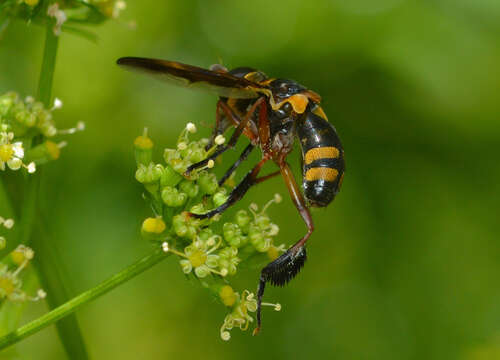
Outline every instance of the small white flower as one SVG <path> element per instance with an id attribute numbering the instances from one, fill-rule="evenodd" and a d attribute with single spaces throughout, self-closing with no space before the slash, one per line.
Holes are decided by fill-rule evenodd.
<path id="1" fill-rule="evenodd" d="M 207 164 L 207 168 L 213 168 L 215 164 L 214 160 L 210 159 Z"/>
<path id="2" fill-rule="evenodd" d="M 14 225 L 14 220 L 12 219 L 5 219 L 3 222 L 3 226 L 8 229 L 11 229 Z M 2 222 L 1 220 L 0 222 Z"/>
<path id="3" fill-rule="evenodd" d="M 177 146 L 179 150 L 185 150 L 187 148 L 187 144 L 184 142 L 180 142 Z"/>
<path id="4" fill-rule="evenodd" d="M 62 108 L 63 104 L 63 103 L 59 98 L 55 98 L 53 106 L 51 110 L 54 110 Z"/>
<path id="5" fill-rule="evenodd" d="M 57 3 L 53 3 L 55 4 L 50 5 L 47 10 L 47 15 L 56 19 L 56 24 L 53 29 L 55 36 L 59 36 L 61 32 L 61 28 L 64 22 L 66 22 L 67 18 L 65 12 L 59 9 L 59 4 Z"/>
<path id="6" fill-rule="evenodd" d="M 33 162 L 32 162 L 28 164 L 27 169 L 28 173 L 30 173 L 31 174 L 36 172 L 36 164 Z"/>
<path id="7" fill-rule="evenodd" d="M 197 130 L 197 129 L 194 123 L 189 122 L 186 126 L 186 130 L 191 133 L 195 133 Z"/>
<path id="8" fill-rule="evenodd" d="M 54 126 L 50 126 L 48 130 L 47 131 L 46 135 L 49 137 L 55 136 L 58 132 L 56 127 Z"/>
<path id="9" fill-rule="evenodd" d="M 7 161 L 7 164 L 10 169 L 15 171 L 20 169 L 22 165 L 22 160 L 18 158 L 11 158 L 11 159 Z"/>
<path id="10" fill-rule="evenodd" d="M 39 289 L 37 292 L 37 295 L 39 299 L 43 299 L 45 298 L 47 294 L 46 293 L 43 289 Z"/>
<path id="11" fill-rule="evenodd" d="M 16 142 L 12 144 L 12 149 L 14 153 L 14 156 L 20 159 L 23 159 L 24 157 L 24 150 L 22 142 Z"/>
<path id="12" fill-rule="evenodd" d="M 224 136 L 222 135 L 218 135 L 214 140 L 217 145 L 221 145 L 225 143 L 226 140 Z"/>
<path id="13" fill-rule="evenodd" d="M 125 1 L 116 1 L 116 2 L 113 9 L 112 16 L 113 18 L 117 18 L 119 16 L 120 12 L 126 9 L 126 5 Z"/>

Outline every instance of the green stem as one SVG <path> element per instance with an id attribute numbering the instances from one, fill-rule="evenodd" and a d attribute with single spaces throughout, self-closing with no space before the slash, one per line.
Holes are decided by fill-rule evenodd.
<path id="1" fill-rule="evenodd" d="M 42 236 L 41 228 L 38 229 L 38 236 L 30 238 L 31 233 L 34 225 L 32 221 L 23 228 L 27 233 L 25 244 L 31 243 L 37 254 L 34 263 L 40 283 L 48 293 L 46 301 L 51 310 L 66 302 L 70 299 L 70 293 L 64 280 L 62 274 L 65 273 L 61 258 L 57 253 L 55 245 L 48 236 Z M 39 81 L 38 94 L 39 101 L 42 101 L 46 108 L 51 108 L 52 92 L 52 88 L 58 48 L 59 37 L 54 34 L 53 28 L 54 22 L 50 21 L 46 27 L 46 33 L 44 51 Z M 81 331 L 76 316 L 72 315 L 57 323 L 57 332 L 63 346 L 69 358 L 77 360 L 87 360 L 89 357 Z M 28 204 L 30 211 L 37 215 L 39 227 L 42 223 L 41 214 L 33 209 L 37 207 L 34 198 L 32 203 Z M 40 179 L 40 175 L 37 171 L 34 175 Z"/>
<path id="2" fill-rule="evenodd" d="M 77 310 L 78 308 L 110 291 L 116 287 L 128 281 L 166 258 L 170 254 L 163 252 L 160 248 L 139 260 L 95 287 L 86 291 L 44 315 L 8 334 L 0 338 L 0 350 L 12 345 L 54 323 Z"/>
<path id="3" fill-rule="evenodd" d="M 8 195 L 5 183 L 4 184 L 3 178 L 0 178 L 0 215 L 6 218 L 14 218 L 15 216 L 13 207 L 12 207 L 10 198 Z"/>
<path id="4" fill-rule="evenodd" d="M 48 108 L 50 109 L 52 93 L 52 86 L 55 69 L 55 65 L 57 53 L 59 37 L 54 34 L 52 21 L 48 23 L 46 31 L 45 45 L 41 71 L 39 80 L 38 95 L 38 99 Z"/>
<path id="5" fill-rule="evenodd" d="M 41 176 L 39 169 L 34 173 L 27 177 L 25 187 L 25 192 L 21 212 L 21 216 L 19 230 L 20 231 L 18 239 L 17 244 L 29 244 L 35 220 L 36 206 L 39 188 L 40 188 Z"/>

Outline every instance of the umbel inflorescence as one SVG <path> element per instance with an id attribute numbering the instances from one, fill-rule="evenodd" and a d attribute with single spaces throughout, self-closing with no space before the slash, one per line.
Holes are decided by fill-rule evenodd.
<path id="1" fill-rule="evenodd" d="M 46 109 L 41 102 L 36 101 L 33 97 L 29 96 L 22 100 L 16 92 L 9 92 L 0 96 L 0 171 L 11 170 L 15 171 L 25 168 L 30 175 L 36 171 L 37 166 L 60 157 L 60 149 L 66 145 L 65 141 L 56 141 L 57 136 L 71 134 L 84 129 L 84 123 L 80 121 L 75 128 L 67 129 L 58 129 L 53 119 L 53 111 L 62 107 L 62 102 L 57 97 L 52 108 Z"/>
<path id="2" fill-rule="evenodd" d="M 62 103 L 59 99 L 55 100 L 53 106 L 49 109 L 45 108 L 42 103 L 29 96 L 23 99 L 16 92 L 9 92 L 0 96 L 0 176 L 9 171 L 25 171 L 28 177 L 35 173 L 38 167 L 48 162 L 59 158 L 61 148 L 65 146 L 67 142 L 55 140 L 60 136 L 74 133 L 84 128 L 83 123 L 79 123 L 76 128 L 66 129 L 58 129 L 53 118 L 53 112 L 61 107 Z M 29 247 L 21 244 L 0 260 L 0 302 L 5 300 L 16 301 L 37 300 L 45 296 L 45 292 L 40 289 L 36 295 L 29 295 L 23 284 L 22 277 L 23 272 L 29 265 L 34 256 L 34 251 Z M 6 247 L 8 232 L 14 225 L 14 220 L 0 216 L 0 251 Z"/>
<path id="3" fill-rule="evenodd" d="M 189 123 L 179 136 L 175 149 L 168 148 L 164 150 L 162 163 L 156 163 L 152 161 L 153 143 L 146 131 L 134 141 L 137 166 L 136 178 L 145 188 L 144 197 L 151 205 L 153 216 L 144 220 L 142 227 L 142 235 L 164 250 L 177 256 L 181 270 L 189 277 L 198 281 L 206 288 L 224 305 L 230 309 L 220 329 L 220 335 L 223 340 L 230 340 L 229 330 L 236 326 L 245 331 L 253 320 L 251 313 L 257 310 L 257 303 L 254 294 L 247 290 L 236 292 L 230 284 L 232 278 L 237 275 L 239 267 L 243 264 L 258 261 L 266 263 L 275 259 L 285 250 L 284 245 L 276 245 L 275 240 L 280 228 L 271 221 L 266 212 L 269 205 L 281 202 L 281 197 L 277 194 L 261 209 L 255 204 L 251 204 L 248 210 L 241 209 L 231 218 L 222 220 L 226 215 L 218 215 L 210 219 L 198 219 L 191 217 L 189 213 L 202 214 L 224 203 L 231 189 L 232 178 L 220 187 L 213 171 L 214 162 L 210 161 L 205 168 L 193 172 L 187 177 L 183 175 L 189 166 L 202 160 L 214 152 L 215 148 L 206 149 L 209 139 L 190 140 L 189 135 L 196 132 L 195 124 Z M 225 140 L 221 135 L 215 139 L 215 144 L 223 144 Z M 281 309 L 280 304 L 262 304 L 273 306 L 276 311 Z"/>
<path id="4" fill-rule="evenodd" d="M 87 36 L 93 36 L 88 30 L 78 27 L 83 24 L 89 25 L 99 24 L 111 18 L 116 19 L 126 7 L 126 2 L 122 0 L 62 0 L 58 1 L 46 0 L 2 0 L 0 3 L 0 13 L 5 14 L 7 19 L 14 18 L 24 20 L 30 23 L 40 24 L 53 23 L 53 31 L 55 35 L 59 35 L 65 30 Z M 0 31 L 4 28 L 0 22 Z"/>

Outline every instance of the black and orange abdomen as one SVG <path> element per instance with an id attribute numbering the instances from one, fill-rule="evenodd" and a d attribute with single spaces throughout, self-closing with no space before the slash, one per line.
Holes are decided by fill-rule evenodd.
<path id="1" fill-rule="evenodd" d="M 334 198 L 340 189 L 344 172 L 344 152 L 339 138 L 334 127 L 329 122 L 319 106 L 312 111 L 306 111 L 297 124 L 297 134 L 301 143 L 303 159 L 303 179 L 304 195 L 312 206 L 323 207 L 328 205 Z"/>

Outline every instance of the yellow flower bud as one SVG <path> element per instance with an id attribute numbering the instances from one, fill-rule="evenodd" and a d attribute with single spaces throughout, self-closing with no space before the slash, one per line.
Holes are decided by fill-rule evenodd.
<path id="1" fill-rule="evenodd" d="M 45 145 L 48 153 L 51 158 L 51 159 L 56 160 L 60 157 L 60 149 L 59 145 L 51 141 L 46 141 Z"/>
<path id="2" fill-rule="evenodd" d="M 166 227 L 166 225 L 164 221 L 160 218 L 149 218 L 145 219 L 142 225 L 142 230 L 147 233 L 150 233 L 159 234 L 165 231 Z"/>
<path id="3" fill-rule="evenodd" d="M 0 145 L 0 160 L 4 162 L 6 162 L 9 160 L 10 160 L 14 153 L 14 151 L 11 145 L 9 144 L 2 144 L 4 145 Z"/>
<path id="4" fill-rule="evenodd" d="M 199 250 L 191 254 L 188 258 L 194 268 L 198 267 L 204 264 L 206 264 L 205 263 L 207 259 L 207 255 L 203 251 Z"/>
<path id="5" fill-rule="evenodd" d="M 35 6 L 39 3 L 39 0 L 24 0 L 24 4 L 25 3 L 30 6 L 34 7 Z"/>
<path id="6" fill-rule="evenodd" d="M 148 150 L 153 148 L 153 141 L 146 135 L 140 135 L 135 139 L 134 144 L 135 147 L 144 150 Z"/>
<path id="7" fill-rule="evenodd" d="M 12 260 L 15 264 L 19 266 L 20 265 L 24 262 L 25 258 L 25 255 L 23 251 L 21 250 L 15 249 L 17 250 L 12 251 L 11 256 Z"/>
<path id="8" fill-rule="evenodd" d="M 0 288 L 7 296 L 11 295 L 14 291 L 15 289 L 15 285 L 10 277 L 0 277 Z"/>
<path id="9" fill-rule="evenodd" d="M 231 286 L 227 285 L 225 285 L 220 289 L 219 294 L 220 298 L 224 305 L 231 307 L 235 304 L 237 298 L 237 294 L 234 291 Z"/>

